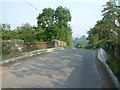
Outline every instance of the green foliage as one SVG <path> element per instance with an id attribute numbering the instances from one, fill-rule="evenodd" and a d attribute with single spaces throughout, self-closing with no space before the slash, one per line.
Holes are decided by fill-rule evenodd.
<path id="1" fill-rule="evenodd" d="M 89 49 L 93 49 L 102 48 L 106 50 L 107 48 L 106 47 L 107 43 L 106 42 L 108 41 L 104 40 L 99 40 L 101 41 L 97 41 L 97 42 L 93 44 L 89 44 L 84 48 Z"/>
<path id="2" fill-rule="evenodd" d="M 2 27 L 1 26 L 2 30 L 2 39 L 4 40 L 21 39 L 25 41 L 26 42 L 41 42 L 45 41 L 43 40 L 45 35 L 44 34 L 44 30 L 40 28 L 36 28 L 27 23 L 26 24 L 22 24 L 19 28 L 18 26 L 15 30 L 10 30 L 10 28 L 6 28 L 9 26 L 7 24 L 3 24 L 1 25 Z"/>
<path id="3" fill-rule="evenodd" d="M 0 24 L 0 27 L 2 31 L 2 39 L 4 40 L 17 39 L 21 39 L 25 41 L 26 42 L 42 42 L 56 40 L 60 40 L 67 43 L 67 47 L 70 48 L 72 48 L 73 47 L 72 42 L 72 31 L 70 25 L 69 26 L 68 22 L 71 21 L 71 15 L 68 9 L 66 8 L 62 8 L 64 7 L 60 6 L 55 10 L 51 8 L 47 8 L 43 9 L 42 13 L 39 14 L 37 18 L 37 27 L 31 26 L 31 25 L 27 23 L 25 24 L 20 25 L 22 26 L 15 28 L 17 29 L 12 30 L 10 29 L 10 25 L 8 24 Z"/>
<path id="4" fill-rule="evenodd" d="M 120 25 L 120 6 L 117 6 L 117 18 L 118 16 L 117 20 Z"/>
<path id="5" fill-rule="evenodd" d="M 104 50 L 106 45 L 107 45 L 106 41 L 107 42 L 106 40 L 101 40 L 97 42 L 93 45 L 97 47 L 95 48 L 104 48 Z"/>
<path id="6" fill-rule="evenodd" d="M 66 23 L 70 21 L 71 21 L 71 16 L 69 10 L 66 8 L 62 8 L 64 7 L 60 6 L 56 9 L 55 14 L 55 18 L 57 22 L 58 20 L 61 24 L 62 21 L 62 23 Z"/>
<path id="7" fill-rule="evenodd" d="M 28 24 L 23 24 L 23 25 L 19 27 L 16 29 L 17 33 L 17 37 L 15 38 L 20 39 L 21 39 L 25 41 L 26 42 L 33 42 L 34 40 L 34 32 L 33 34 L 34 31 L 32 26 Z"/>
<path id="8" fill-rule="evenodd" d="M 12 46 L 10 45 L 8 45 L 2 44 L 2 54 L 10 54 Z"/>
<path id="9" fill-rule="evenodd" d="M 40 14 L 39 15 L 37 18 L 37 21 L 38 27 L 41 27 L 46 29 L 48 26 L 54 23 L 54 9 L 48 8 L 43 9 L 43 12 Z"/>
<path id="10" fill-rule="evenodd" d="M 43 42 L 45 39 L 45 31 L 41 28 L 36 28 L 33 32 L 34 36 L 33 34 L 34 38 L 33 42 Z"/>
<path id="11" fill-rule="evenodd" d="M 119 35 L 119 29 L 117 25 L 116 26 L 115 21 L 118 19 L 117 14 L 117 9 L 115 4 L 111 2 L 107 2 L 105 6 L 104 4 L 104 8 L 102 12 L 104 14 L 102 14 L 103 16 L 102 20 L 97 21 L 94 27 L 92 29 L 91 27 L 89 31 L 88 32 L 88 36 L 89 44 L 92 44 L 99 48 L 101 44 L 103 45 L 101 41 L 105 41 L 107 42 L 109 40 L 115 43 L 116 44 L 118 44 L 119 40 L 118 42 L 119 38 L 118 39 Z M 100 47 L 104 47 L 106 46 L 102 46 Z"/>
<path id="12" fill-rule="evenodd" d="M 44 35 L 45 33 L 44 40 L 45 41 L 51 41 L 57 39 L 55 40 L 60 40 L 66 42 L 67 44 L 67 48 L 71 48 L 73 47 L 72 42 L 72 31 L 70 25 L 69 26 L 68 22 L 71 21 L 71 16 L 69 10 L 66 8 L 62 8 L 64 7 L 60 6 L 55 9 L 57 10 L 55 10 L 51 8 L 47 8 L 43 9 L 43 12 L 42 13 L 38 15 L 37 20 L 37 28 L 40 28 L 44 30 Z"/>
<path id="13" fill-rule="evenodd" d="M 0 24 L 0 29 L 2 32 L 2 39 L 6 40 L 10 39 L 11 35 L 10 26 L 9 24 Z"/>
<path id="14" fill-rule="evenodd" d="M 120 61 L 118 61 L 115 57 L 109 56 L 107 61 L 106 62 L 109 66 L 118 79 L 120 82 Z"/>
<path id="15" fill-rule="evenodd" d="M 4 44 L 3 42 L 2 47 L 2 59 L 7 59 L 19 56 L 20 54 L 21 56 L 21 53 L 18 49 L 14 48 L 14 50 L 11 44 Z"/>
<path id="16" fill-rule="evenodd" d="M 59 40 L 67 43 L 66 48 L 70 48 L 69 49 L 73 48 L 72 37 L 72 30 L 68 22 L 71 21 L 71 16 L 69 10 L 66 8 L 62 8 L 64 7 L 60 6 L 55 10 L 51 8 L 47 8 L 43 9 L 43 12 L 38 15 L 37 20 L 37 27 L 31 26 L 31 25 L 27 23 L 20 26 L 13 30 L 12 31 L 9 24 L 0 24 L 0 29 L 2 32 L 2 39 L 5 40 L 20 39 L 25 41 L 26 42 L 42 42 L 55 40 Z M 27 52 L 32 51 L 37 49 L 39 49 L 33 46 L 35 45 L 24 46 L 23 50 L 21 53 L 19 50 L 15 49 L 13 49 L 11 44 L 7 45 L 3 45 L 2 50 L 2 58 L 5 59 L 14 57 L 18 56 L 22 54 L 22 52 Z M 47 47 L 50 48 L 52 47 Z M 1 58 L 1 53 L 0 56 Z"/>
<path id="17" fill-rule="evenodd" d="M 87 44 L 89 45 L 85 46 L 85 49 L 94 49 L 94 45 L 92 44 Z"/>
<path id="18" fill-rule="evenodd" d="M 82 48 L 82 43 L 80 42 L 79 41 L 75 47 L 78 48 Z"/>
<path id="19" fill-rule="evenodd" d="M 83 48 L 88 45 L 88 40 L 86 40 L 86 37 L 84 35 L 79 38 L 75 38 L 73 41 L 74 43 L 74 47 L 77 48 Z"/>
<path id="20" fill-rule="evenodd" d="M 40 49 L 32 45 L 28 45 L 27 48 L 25 45 L 23 48 L 23 52 L 29 52 L 35 50 L 36 50 Z"/>

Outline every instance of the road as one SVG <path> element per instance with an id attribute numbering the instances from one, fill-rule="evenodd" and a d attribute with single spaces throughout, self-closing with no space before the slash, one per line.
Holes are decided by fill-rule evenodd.
<path id="1" fill-rule="evenodd" d="M 114 88 L 114 85 L 111 80 L 109 76 L 101 62 L 97 59 L 97 55 L 96 51 L 91 50 L 79 49 L 75 49 L 73 50 L 63 50 L 58 52 L 54 52 L 50 54 L 35 56 L 37 57 L 27 58 L 26 60 L 22 60 L 9 65 L 3 66 L 2 71 L 2 87 L 5 88 Z"/>

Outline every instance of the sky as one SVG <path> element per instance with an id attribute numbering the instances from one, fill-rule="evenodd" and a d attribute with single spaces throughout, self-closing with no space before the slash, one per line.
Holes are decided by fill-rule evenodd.
<path id="1" fill-rule="evenodd" d="M 24 0 L 0 0 L 0 21 L 1 23 L 5 23 L 10 24 L 12 29 L 14 29 L 18 26 L 21 26 L 23 24 L 28 23 L 35 26 L 37 25 L 37 21 L 36 17 L 40 14 L 38 13 L 42 13 L 42 11 L 44 8 L 48 8 L 50 7 L 54 9 L 55 9 L 59 6 L 62 6 L 68 8 L 71 14 L 72 18 L 72 20 L 68 23 L 71 25 L 72 29 L 72 34 L 73 38 L 80 37 L 83 35 L 86 35 L 87 37 L 87 31 L 96 24 L 96 21 L 101 19 L 102 18 L 102 14 L 101 12 L 103 9 L 103 5 L 105 5 L 108 0 Z M 27 3 L 24 1 L 26 1 L 33 5 L 36 8 L 34 8 Z"/>

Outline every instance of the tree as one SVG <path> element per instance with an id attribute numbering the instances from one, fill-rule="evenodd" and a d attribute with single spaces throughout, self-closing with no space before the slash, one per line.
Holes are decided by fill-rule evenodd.
<path id="1" fill-rule="evenodd" d="M 37 19 L 37 23 L 38 27 L 46 28 L 50 25 L 54 23 L 54 9 L 50 8 L 46 8 L 42 10 L 44 11 L 42 13 L 38 15 Z"/>
<path id="2" fill-rule="evenodd" d="M 16 28 L 17 34 L 15 38 L 17 39 L 21 39 L 25 41 L 26 42 L 34 42 L 35 37 L 33 27 L 27 23 L 26 24 L 22 24 L 21 26 Z"/>
<path id="3" fill-rule="evenodd" d="M 116 46 L 118 43 L 119 29 L 116 24 L 117 23 L 115 23 L 118 18 L 118 14 L 119 16 L 118 11 L 116 5 L 112 2 L 107 2 L 105 6 L 104 4 L 104 8 L 102 12 L 103 18 L 100 20 L 96 22 L 95 26 L 88 31 L 88 36 L 89 44 L 92 44 L 90 45 L 100 47 L 104 48 L 107 42 L 110 41 L 112 41 Z"/>
<path id="4" fill-rule="evenodd" d="M 44 30 L 44 41 L 51 41 L 55 39 L 60 40 L 66 42 L 69 48 L 73 47 L 72 46 L 72 31 L 70 25 L 69 26 L 68 22 L 71 21 L 71 16 L 69 10 L 66 8 L 61 7 L 63 6 L 59 6 L 59 7 L 55 9 L 57 10 L 55 10 L 51 8 L 47 8 L 43 9 L 43 12 L 42 13 L 38 15 L 37 20 L 37 28 L 40 28 Z"/>
<path id="5" fill-rule="evenodd" d="M 113 40 L 111 41 L 116 42 L 118 40 L 117 35 L 117 31 L 118 29 L 116 24 L 115 23 L 115 22 L 117 18 L 117 13 L 116 15 L 117 10 L 116 5 L 112 2 L 107 2 L 105 6 L 104 4 L 104 8 L 102 12 L 103 14 L 102 13 L 103 17 L 102 20 L 97 21 L 97 22 L 94 27 L 89 30 L 91 31 L 88 31 L 89 36 L 88 37 L 89 41 L 90 39 L 90 43 L 95 43 L 99 41 L 100 40 L 105 40 L 103 39 L 108 40 Z"/>
<path id="6" fill-rule="evenodd" d="M 0 24 L 0 26 L 2 33 L 2 38 L 3 40 L 7 40 L 10 39 L 11 35 L 10 26 L 9 24 Z"/>
<path id="7" fill-rule="evenodd" d="M 120 6 L 117 6 L 117 15 L 118 27 L 118 43 L 120 46 Z"/>
<path id="8" fill-rule="evenodd" d="M 73 40 L 74 44 L 74 47 L 77 48 L 83 48 L 88 45 L 88 40 L 87 40 L 85 35 L 81 36 L 80 38 L 76 38 Z"/>
<path id="9" fill-rule="evenodd" d="M 45 38 L 45 30 L 44 30 L 41 28 L 35 28 L 34 32 L 33 30 L 34 34 L 34 42 L 37 42 L 35 41 L 40 42 L 44 42 Z"/>
<path id="10" fill-rule="evenodd" d="M 55 14 L 55 20 L 59 22 L 58 23 L 60 22 L 61 24 L 66 23 L 70 21 L 71 21 L 71 16 L 69 10 L 66 8 L 62 8 L 64 7 L 60 6 L 56 9 Z"/>
<path id="11" fill-rule="evenodd" d="M 107 36 L 106 35 L 107 39 L 107 40 L 111 40 L 115 37 L 112 37 L 116 35 L 114 35 L 115 33 L 113 32 L 117 32 L 117 27 L 115 23 L 115 22 L 117 18 L 117 13 L 116 15 L 117 10 L 116 5 L 112 2 L 107 2 L 105 6 L 104 4 L 104 10 L 101 12 L 103 12 L 103 16 L 102 21 L 103 19 L 104 26 L 106 30 Z"/>

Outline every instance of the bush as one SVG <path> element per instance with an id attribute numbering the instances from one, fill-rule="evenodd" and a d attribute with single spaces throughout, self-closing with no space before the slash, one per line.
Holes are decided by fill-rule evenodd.
<path id="1" fill-rule="evenodd" d="M 115 58 L 116 57 L 109 56 L 107 61 L 106 62 L 109 66 L 111 70 L 112 70 L 114 74 L 118 79 L 120 82 L 120 61 Z"/>
<path id="2" fill-rule="evenodd" d="M 49 46 L 46 48 L 54 48 L 54 46 Z"/>
<path id="3" fill-rule="evenodd" d="M 2 45 L 2 54 L 10 54 L 11 50 L 11 45 Z"/>
<path id="4" fill-rule="evenodd" d="M 84 48 L 89 49 L 95 49 L 102 48 L 106 50 L 106 42 L 108 41 L 104 40 L 101 40 L 93 44 L 89 44 Z"/>
<path id="5" fill-rule="evenodd" d="M 87 44 L 89 45 L 85 46 L 85 49 L 93 49 L 94 47 L 94 45 L 92 44 Z"/>
<path id="6" fill-rule="evenodd" d="M 15 47 L 10 43 L 9 42 L 7 43 L 2 43 L 2 60 L 6 59 L 10 59 L 11 58 L 16 57 L 22 54 L 22 53 L 19 49 Z"/>
<path id="7" fill-rule="evenodd" d="M 5 44 L 7 45 L 3 44 L 2 47 L 2 59 L 7 59 L 21 55 L 21 53 L 18 49 L 14 48 L 13 49 L 11 44 Z"/>
<path id="8" fill-rule="evenodd" d="M 97 42 L 93 45 L 97 48 L 101 48 L 105 49 L 106 47 L 107 41 L 105 40 L 101 40 Z"/>
<path id="9" fill-rule="evenodd" d="M 34 50 L 38 50 L 38 48 L 34 46 L 24 46 L 23 48 L 23 52 L 29 52 Z"/>

